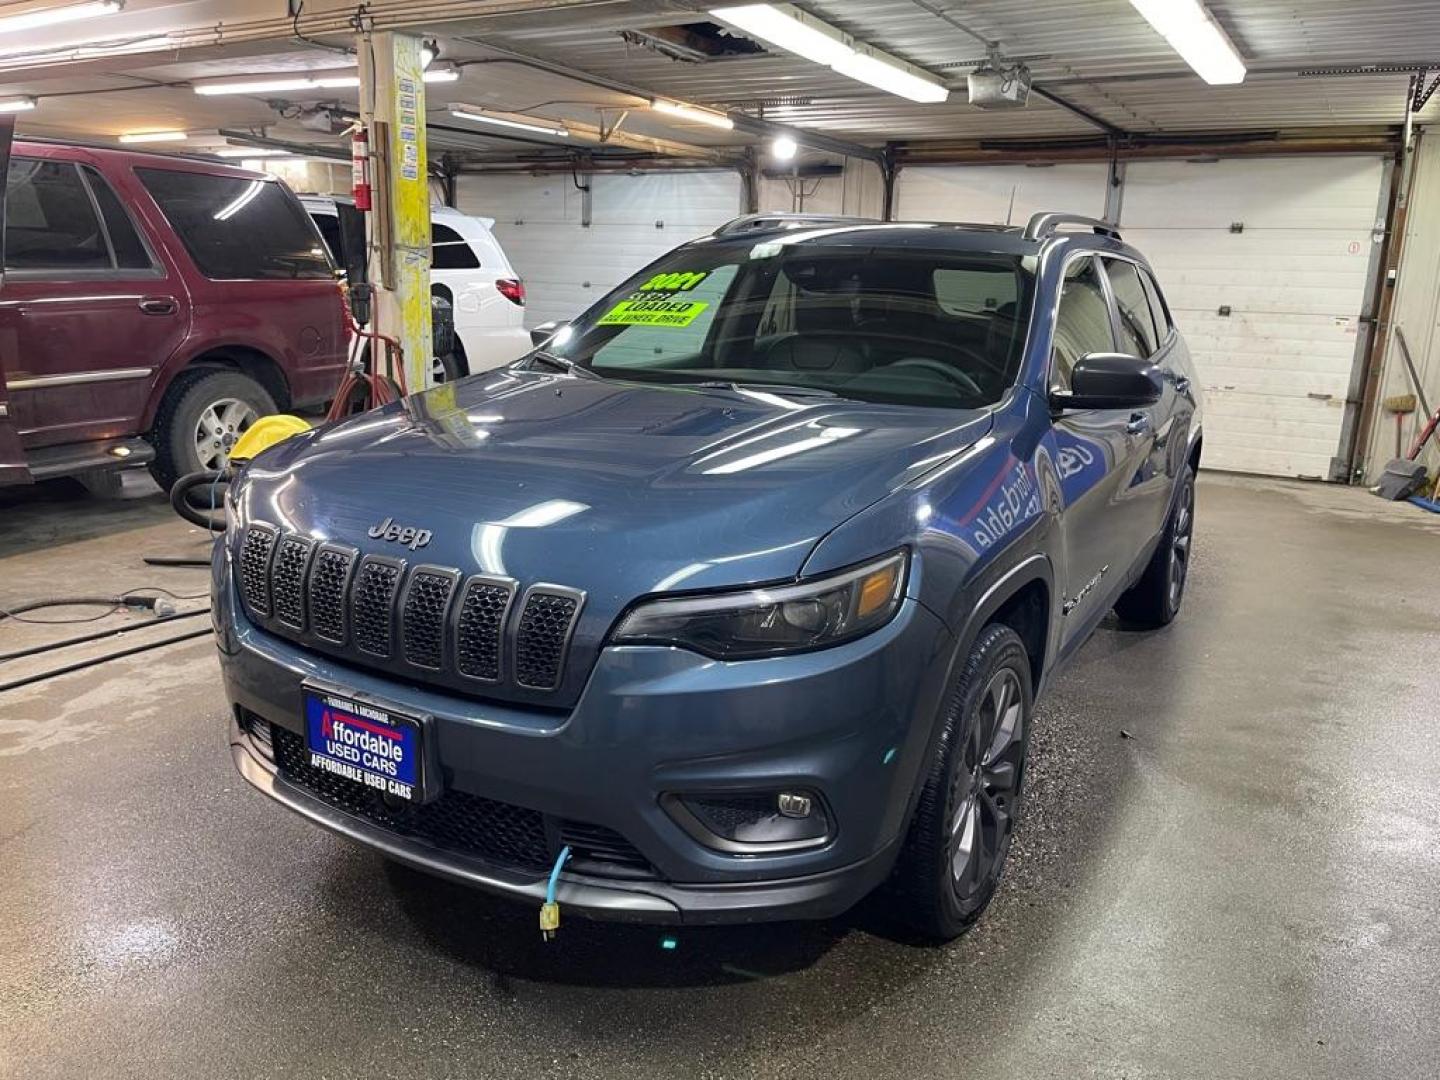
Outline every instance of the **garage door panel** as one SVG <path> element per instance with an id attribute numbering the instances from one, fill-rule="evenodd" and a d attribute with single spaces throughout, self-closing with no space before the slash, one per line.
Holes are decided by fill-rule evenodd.
<path id="1" fill-rule="evenodd" d="M 461 211 L 496 218 L 495 233 L 527 289 L 526 324 L 532 326 L 549 320 L 572 320 L 625 278 L 678 245 L 710 231 L 736 216 L 740 202 L 739 180 L 734 172 L 628 176 L 592 176 L 591 225 L 582 225 L 583 200 L 570 177 L 461 177 L 457 193 Z"/>
<path id="2" fill-rule="evenodd" d="M 1123 220 L 1128 226 L 1142 228 L 1228 228 L 1234 222 L 1243 223 L 1247 232 L 1254 228 L 1276 228 L 1306 231 L 1316 226 L 1367 231 L 1374 225 L 1383 164 L 1377 156 L 1334 156 L 1220 160 L 1212 163 L 1172 162 L 1132 162 L 1126 170 Z"/>
<path id="3" fill-rule="evenodd" d="M 1206 463 L 1208 467 L 1291 476 L 1328 477 L 1340 444 L 1345 398 L 1351 380 L 1373 246 L 1372 232 L 1385 170 L 1378 156 L 1234 160 L 1215 163 L 1137 162 L 1126 167 L 1121 233 L 1150 259 L 1177 324 L 1185 335 L 1208 399 Z M 1243 231 L 1231 232 L 1231 223 L 1243 223 Z"/>
<path id="4" fill-rule="evenodd" d="M 1032 214 L 1044 211 L 1068 211 L 1097 217 L 1103 215 L 1108 167 L 1102 164 L 1069 164 L 1038 168 L 1025 166 L 913 167 L 901 170 L 897 184 L 897 216 L 901 219 L 955 221 L 991 224 L 1024 224 Z"/>

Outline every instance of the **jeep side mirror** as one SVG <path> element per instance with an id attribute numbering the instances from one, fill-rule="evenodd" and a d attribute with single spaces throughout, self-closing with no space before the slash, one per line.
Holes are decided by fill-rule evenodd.
<path id="1" fill-rule="evenodd" d="M 1139 408 L 1153 404 L 1160 399 L 1163 389 L 1163 378 L 1160 368 L 1150 361 L 1128 354 L 1108 352 L 1090 352 L 1079 358 L 1072 369 L 1069 391 L 1051 391 L 1049 397 L 1050 407 L 1056 411 L 1084 409 L 1116 409 Z"/>
<path id="2" fill-rule="evenodd" d="M 534 327 L 529 331 L 533 347 L 541 347 L 553 337 L 563 324 L 555 320 L 550 320 Z"/>

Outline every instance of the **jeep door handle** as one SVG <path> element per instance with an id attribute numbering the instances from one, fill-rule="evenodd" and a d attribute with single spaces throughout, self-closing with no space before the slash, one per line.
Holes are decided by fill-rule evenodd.
<path id="1" fill-rule="evenodd" d="M 1191 383 L 1190 378 L 1183 376 L 1179 376 L 1175 382 L 1175 389 L 1178 394 L 1185 394 L 1189 392 Z"/>
<path id="2" fill-rule="evenodd" d="M 1125 426 L 1125 430 L 1128 435 L 1140 435 L 1150 430 L 1151 424 L 1149 416 L 1144 413 L 1133 413 Z"/>
<path id="3" fill-rule="evenodd" d="M 138 306 L 143 313 L 150 315 L 162 316 L 175 314 L 178 306 L 174 299 L 163 297 L 149 297 L 140 300 Z"/>

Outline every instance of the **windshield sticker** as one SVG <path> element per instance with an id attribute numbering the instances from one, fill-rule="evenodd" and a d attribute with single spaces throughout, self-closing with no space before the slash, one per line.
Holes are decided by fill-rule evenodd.
<path id="1" fill-rule="evenodd" d="M 657 274 L 640 286 L 638 292 L 671 292 L 692 290 L 700 284 L 709 276 L 708 272 L 673 272 Z"/>
<path id="2" fill-rule="evenodd" d="M 673 300 L 662 298 L 647 298 L 647 294 L 637 293 L 618 304 L 599 320 L 598 325 L 632 325 L 666 327 L 687 327 L 710 306 L 707 302 Z"/>

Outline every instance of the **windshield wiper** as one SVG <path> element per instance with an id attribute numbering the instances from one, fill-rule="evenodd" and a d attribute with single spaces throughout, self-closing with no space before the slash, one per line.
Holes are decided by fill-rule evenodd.
<path id="1" fill-rule="evenodd" d="M 578 377 L 594 379 L 603 379 L 601 375 L 566 358 L 542 350 L 538 350 L 531 353 L 525 361 L 527 367 L 532 367 L 534 362 L 539 361 L 550 365 L 561 373 Z"/>
<path id="2" fill-rule="evenodd" d="M 839 396 L 836 392 L 824 388 L 778 383 L 725 381 L 711 380 L 693 384 L 703 388 L 772 393 L 781 396 L 835 398 Z"/>

